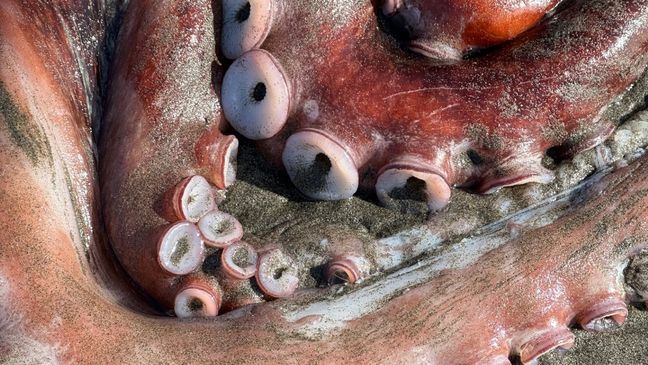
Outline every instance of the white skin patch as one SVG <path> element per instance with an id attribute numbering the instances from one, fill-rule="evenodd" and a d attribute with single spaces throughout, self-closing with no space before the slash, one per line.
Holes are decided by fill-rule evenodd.
<path id="1" fill-rule="evenodd" d="M 309 122 L 316 122 L 319 117 L 319 106 L 317 102 L 317 101 L 310 99 L 305 102 L 303 107 L 303 111 Z"/>
<path id="2" fill-rule="evenodd" d="M 25 334 L 21 325 L 22 319 L 22 315 L 15 310 L 10 300 L 10 286 L 8 281 L 4 276 L 0 274 L 0 351 L 0 363 L 5 365 L 32 364 L 52 365 L 61 363 L 57 360 L 62 351 L 59 345 L 52 345 L 43 343 Z"/>

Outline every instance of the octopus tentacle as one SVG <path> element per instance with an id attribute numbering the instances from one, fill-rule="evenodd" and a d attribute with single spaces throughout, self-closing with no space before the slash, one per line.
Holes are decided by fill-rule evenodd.
<path id="1" fill-rule="evenodd" d="M 547 25 L 497 53 L 471 63 L 441 67 L 422 62 L 402 64 L 404 56 L 392 48 L 369 53 L 370 45 L 385 41 L 374 26 L 372 7 L 364 3 L 346 3 L 358 14 L 344 19 L 327 17 L 300 8 L 303 4 L 281 5 L 281 11 L 302 14 L 310 27 L 288 35 L 281 22 L 273 23 L 273 29 L 257 49 L 248 50 L 235 61 L 223 76 L 222 93 L 223 114 L 235 128 L 249 137 L 266 140 L 261 144 L 273 146 L 268 151 L 278 152 L 291 180 L 305 195 L 317 199 L 335 200 L 351 197 L 360 186 L 376 186 L 383 201 L 394 197 L 396 189 L 410 195 L 409 182 L 420 187 L 431 211 L 441 209 L 450 199 L 450 186 L 461 185 L 482 192 L 529 181 L 548 182 L 553 176 L 540 162 L 546 150 L 557 145 L 588 147 L 600 138 L 599 130 L 609 131 L 609 123 L 595 116 L 645 68 L 646 59 L 638 54 L 648 46 L 638 32 L 646 23 L 639 0 L 614 14 L 639 19 L 634 29 L 603 19 L 598 5 L 574 6 L 561 13 L 556 25 Z M 204 214 L 212 208 L 208 184 L 196 174 L 205 172 L 204 161 L 217 161 L 218 171 L 233 170 L 233 163 L 226 169 L 221 168 L 234 147 L 206 147 L 234 141 L 217 131 L 223 121 L 211 83 L 218 89 L 219 77 L 213 77 L 215 54 L 211 18 L 213 9 L 183 4 L 172 6 L 163 4 L 145 9 L 131 4 L 122 36 L 135 41 L 133 48 L 118 49 L 102 153 L 112 155 L 102 166 L 104 176 L 111 176 L 104 189 L 108 229 L 121 262 L 141 286 L 159 286 L 158 274 L 144 274 L 139 268 L 139 255 L 131 252 L 152 239 L 150 233 L 167 223 L 150 210 L 151 201 L 164 196 L 163 191 L 175 191 L 171 200 L 175 218 L 195 221 L 224 213 Z M 600 68 L 606 94 L 587 95 L 587 99 L 558 102 L 559 110 L 548 110 L 559 90 L 542 87 L 528 100 L 524 83 L 534 85 L 536 77 L 561 70 L 578 74 L 584 66 L 568 64 L 569 56 L 586 52 L 589 70 Z M 255 271 L 256 285 L 271 298 L 283 297 L 297 289 L 297 268 L 284 266 Z M 295 47 L 287 42 L 313 32 L 313 22 L 332 29 L 330 38 L 308 39 L 306 47 L 315 47 L 309 67 L 287 60 L 297 52 Z M 600 60 L 600 53 L 589 49 L 590 44 L 608 45 L 621 40 L 625 66 Z M 585 41 L 580 37 L 570 38 L 571 46 L 558 50 L 556 32 L 580 31 L 581 24 L 598 24 Z M 514 95 L 521 109 L 509 115 L 492 106 L 493 88 L 506 95 Z M 205 202 L 195 214 L 188 213 L 190 196 L 183 188 L 188 181 L 198 181 L 205 199 L 195 198 L 192 202 Z M 218 248 L 231 244 L 242 237 L 234 217 L 225 217 L 232 225 L 231 237 L 220 243 L 208 232 L 201 232 L 207 243 Z M 349 273 L 345 276 L 359 280 L 368 270 L 344 265 L 348 251 L 335 255 L 339 265 L 329 265 Z M 502 65 L 514 62 L 524 65 L 537 65 L 537 74 L 510 75 Z M 540 41 L 553 55 L 531 57 L 517 50 L 536 46 Z M 169 101 L 173 93 L 194 95 L 200 107 L 186 108 L 185 99 Z M 140 63 L 166 56 L 177 62 L 164 62 L 151 72 Z M 312 86 L 313 80 L 353 95 L 348 101 L 326 89 Z M 151 290 L 156 300 L 170 306 L 168 290 Z M 578 76 L 542 81 L 557 86 L 580 80 Z M 274 269 L 287 269 L 279 289 L 270 289 L 280 278 L 274 278 Z M 169 20 L 138 23 L 141 12 L 166 16 L 144 18 Z M 547 124 L 566 133 L 546 137 Z M 350 59 L 365 65 L 364 69 L 345 66 Z M 631 42 L 622 37 L 628 30 L 638 34 Z M 138 150 L 137 154 L 124 153 L 124 143 Z M 615 70 L 620 66 L 630 71 L 620 78 Z M 475 83 L 476 75 L 490 86 L 486 89 Z M 118 221 L 123 216 L 137 216 L 133 222 Z M 421 109 L 401 108 L 401 104 L 425 106 Z M 187 30 L 183 25 L 188 18 L 196 26 Z M 173 190 L 168 187 L 174 181 L 186 181 Z M 171 41 L 156 34 L 177 34 Z M 247 290 L 254 302 L 259 295 L 253 290 Z M 376 108 L 375 100 L 382 100 L 386 108 Z M 578 120 L 567 114 L 577 108 Z M 294 258 L 285 256 L 285 263 L 294 264 Z M 211 160 L 207 151 L 222 156 Z M 582 125 L 591 117 L 593 126 Z M 139 133 L 128 130 L 137 124 Z M 158 151 L 173 150 L 172 156 Z M 349 70 L 331 78 L 338 70 Z M 261 254 L 259 265 L 267 262 Z M 211 177 L 212 184 L 223 180 Z M 146 192 L 135 189 L 147 185 Z M 178 117 L 176 109 L 186 112 Z M 174 287 L 175 281 L 163 285 Z"/>
<path id="2" fill-rule="evenodd" d="M 187 287 L 187 275 L 193 277 L 200 274 L 206 257 L 212 252 L 204 245 L 221 247 L 232 243 L 242 236 L 242 228 L 236 219 L 224 213 L 212 211 L 216 208 L 213 184 L 220 188 L 229 186 L 235 178 L 237 143 L 235 137 L 223 135 L 218 129 L 223 125 L 217 96 L 211 85 L 212 73 L 219 73 L 212 66 L 216 59 L 214 47 L 213 12 L 210 1 L 192 2 L 143 2 L 130 3 L 120 36 L 126 40 L 117 47 L 100 146 L 101 169 L 104 217 L 113 248 L 120 262 L 136 283 L 147 291 L 165 309 L 172 309 L 179 290 L 200 291 L 205 306 L 202 315 L 217 313 L 221 299 L 209 303 L 205 300 L 221 290 L 215 280 L 203 280 L 198 289 L 193 286 Z M 141 265 L 154 257 L 145 247 L 159 247 L 162 259 L 158 261 L 175 275 L 170 278 L 154 268 Z M 160 240 L 158 232 L 170 226 Z M 183 310 L 182 315 L 192 315 L 191 311 Z M 151 68 L 151 62 L 159 63 Z M 183 294 L 180 298 L 191 297 Z"/>
<path id="3" fill-rule="evenodd" d="M 223 88 L 225 114 L 236 130 L 254 139 L 265 139 L 260 144 L 273 162 L 281 152 L 284 166 L 296 187 L 307 196 L 316 199 L 342 199 L 350 197 L 359 187 L 372 186 L 380 179 L 378 194 L 384 198 L 387 188 L 402 187 L 392 180 L 391 164 L 397 164 L 401 170 L 424 171 L 439 175 L 426 178 L 430 185 L 424 188 L 431 208 L 438 209 L 447 201 L 449 187 L 456 185 L 484 193 L 506 186 L 534 182 L 546 183 L 553 179 L 552 173 L 541 163 L 547 151 L 557 158 L 572 155 L 602 142 L 615 126 L 602 115 L 606 108 L 645 71 L 647 49 L 645 4 L 641 0 L 623 4 L 612 1 L 573 4 L 556 15 L 554 21 L 543 24 L 505 47 L 471 61 L 449 66 L 436 66 L 424 61 L 409 59 L 389 46 L 374 25 L 371 10 L 362 4 L 345 2 L 345 7 L 355 8 L 356 17 L 323 18 L 305 11 L 303 16 L 312 29 L 291 29 L 261 44 L 264 50 L 252 50 L 242 55 L 226 73 Z M 258 85 L 265 85 L 267 99 L 260 100 L 260 105 L 270 104 L 276 89 L 281 89 L 281 113 L 267 125 L 251 111 L 249 121 L 229 114 L 228 110 L 257 105 L 254 100 Z M 271 66 L 254 66 L 247 75 L 241 65 L 260 55 L 272 59 Z M 278 88 L 261 77 L 270 68 L 278 70 L 282 83 Z M 304 40 L 299 47 L 311 50 L 297 54 L 294 40 L 298 35 Z M 242 89 L 232 90 L 235 80 L 249 80 L 253 80 Z M 311 37 L 307 35 L 327 29 L 331 36 Z M 326 13 L 333 14 L 338 4 L 331 2 Z M 376 51 L 374 44 L 387 44 Z M 622 19 L 635 19 L 632 25 Z M 378 172 L 389 174 L 379 179 Z M 402 161 L 418 161 L 413 165 Z"/>

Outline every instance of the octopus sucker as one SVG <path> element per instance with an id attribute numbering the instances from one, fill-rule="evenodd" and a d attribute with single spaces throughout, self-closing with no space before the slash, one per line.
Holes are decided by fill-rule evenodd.
<path id="1" fill-rule="evenodd" d="M 469 10 L 506 29 L 497 40 L 467 41 L 468 33 L 447 30 L 454 39 L 450 64 L 413 55 L 399 46 L 379 23 L 383 15 L 398 17 L 416 1 L 252 1 L 173 0 L 128 2 L 120 12 L 123 19 L 118 36 L 107 31 L 114 4 L 98 2 L 5 0 L 0 6 L 0 363 L 186 363 L 531 364 L 552 351 L 578 348 L 581 331 L 611 331 L 631 321 L 635 304 L 648 301 L 648 224 L 648 113 L 633 113 L 645 105 L 645 80 L 648 63 L 648 2 L 644 0 L 601 0 L 566 2 L 553 14 L 554 0 L 533 8 L 524 2 L 520 24 L 506 23 L 490 10 L 499 5 L 465 0 L 465 8 L 446 8 L 446 15 Z M 253 169 L 276 170 L 274 183 L 264 195 Z M 408 223 L 397 222 L 414 216 L 419 203 L 430 213 Z M 498 47 L 466 56 L 473 49 L 508 41 Z M 435 41 L 433 27 L 415 41 Z M 637 88 L 641 101 L 625 101 Z M 424 16 L 429 2 L 417 1 Z M 372 220 L 371 215 L 384 216 L 391 222 Z M 114 40 L 115 55 L 105 56 Z"/>
<path id="2" fill-rule="evenodd" d="M 214 126 L 201 137 L 196 144 L 195 151 L 197 162 L 200 167 L 199 172 L 203 173 L 206 179 L 218 189 L 225 189 L 233 184 L 236 180 L 238 151 L 239 147 L 239 141 L 234 135 L 224 135 L 220 130 L 218 126 Z"/>
<path id="3" fill-rule="evenodd" d="M 536 336 L 519 346 L 519 349 L 516 351 L 520 361 L 523 364 L 528 364 L 533 362 L 546 353 L 555 349 L 560 348 L 566 350 L 570 349 L 573 346 L 575 337 L 567 328 L 556 328 L 540 334 Z"/>
<path id="4" fill-rule="evenodd" d="M 311 198 L 319 200 L 339 200 L 352 197 L 358 189 L 359 179 L 356 162 L 348 152 L 348 148 L 324 132 L 314 129 L 305 129 L 292 135 L 286 142 L 282 156 L 282 160 L 288 174 L 300 191 Z"/>
<path id="5" fill-rule="evenodd" d="M 590 331 L 603 331 L 613 329 L 624 324 L 628 314 L 627 306 L 623 299 L 613 297 L 595 304 L 591 306 L 588 310 L 580 314 L 577 320 L 581 328 Z"/>
<path id="6" fill-rule="evenodd" d="M 217 284 L 209 283 L 204 278 L 196 277 L 190 277 L 184 280 L 175 296 L 174 303 L 174 314 L 179 318 L 206 317 L 213 317 L 217 315 L 221 306 L 222 298 L 221 289 Z"/>
<path id="7" fill-rule="evenodd" d="M 258 253 L 252 246 L 245 242 L 240 240 L 222 249 L 221 257 L 222 265 L 225 274 L 234 280 L 244 280 L 254 277 L 257 271 Z"/>
<path id="8" fill-rule="evenodd" d="M 194 175 L 186 178 L 181 181 L 168 192 L 164 194 L 162 204 L 164 207 L 160 213 L 169 221 L 182 220 L 186 220 L 196 224 L 205 214 L 214 208 L 214 198 L 212 188 L 207 180 L 203 177 L 199 175 Z"/>
<path id="9" fill-rule="evenodd" d="M 275 19 L 279 1 L 275 0 L 266 1 L 260 0 L 223 0 L 223 30 L 221 34 L 221 39 L 222 49 L 224 56 L 230 59 L 235 59 L 240 57 L 244 53 L 254 48 L 258 48 L 268 35 L 272 27 L 273 21 Z"/>
<path id="10" fill-rule="evenodd" d="M 269 248 L 259 254 L 256 275 L 256 281 L 263 293 L 272 298 L 286 298 L 292 296 L 298 286 L 299 282 L 294 264 L 291 258 L 283 253 L 281 249 L 277 248 Z"/>
<path id="11" fill-rule="evenodd" d="M 331 258 L 326 264 L 325 273 L 325 277 L 329 285 L 340 283 L 347 283 L 351 284 L 358 283 L 370 277 L 373 267 L 369 259 L 362 240 L 356 237 L 342 237 L 337 237 L 329 244 L 328 253 Z"/>
<path id="12" fill-rule="evenodd" d="M 206 244 L 213 247 L 222 248 L 226 247 L 236 242 L 240 241 L 243 236 L 243 228 L 238 220 L 229 214 L 216 210 L 212 210 L 199 219 L 198 226 Z"/>
<path id="13" fill-rule="evenodd" d="M 413 169 L 417 163 L 402 164 L 394 163 L 383 167 L 383 172 L 380 172 L 375 185 L 376 194 L 381 203 L 387 206 L 397 206 L 398 195 L 405 197 L 415 197 L 416 193 L 411 192 L 412 189 L 417 189 L 422 192 L 424 196 L 421 200 L 426 202 L 429 210 L 433 212 L 437 211 L 445 207 L 449 203 L 451 195 L 451 188 L 443 176 L 437 171 L 426 171 L 426 168 L 421 166 L 419 169 Z"/>
<path id="14" fill-rule="evenodd" d="M 275 136 L 284 125 L 290 109 L 290 91 L 284 75 L 274 58 L 267 52 L 260 50 L 255 50 L 246 53 L 236 60 L 230 67 L 224 77 L 222 94 L 223 112 L 229 122 L 234 127 L 244 136 L 251 139 L 263 139 Z"/>
<path id="15" fill-rule="evenodd" d="M 202 264 L 204 252 L 204 244 L 199 230 L 192 222 L 182 221 L 169 226 L 163 230 L 157 245 L 158 249 L 157 251 L 158 262 L 163 269 L 170 274 L 179 275 L 189 274 L 195 270 Z"/>

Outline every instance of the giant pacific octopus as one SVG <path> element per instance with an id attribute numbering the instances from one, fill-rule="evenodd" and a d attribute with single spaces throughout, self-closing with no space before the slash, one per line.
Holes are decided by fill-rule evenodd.
<path id="1" fill-rule="evenodd" d="M 561 163 L 596 147 L 595 155 L 611 150 L 601 144 L 612 134 L 615 142 L 635 130 L 645 134 L 647 121 L 618 125 L 643 102 L 648 64 L 648 0 L 537 1 L 313 0 L 179 0 L 108 2 L 6 0 L 0 3 L 0 324 L 0 358 L 12 361 L 94 363 L 343 363 L 527 364 L 555 348 L 569 349 L 575 342 L 571 327 L 598 332 L 624 324 L 628 303 L 646 301 L 648 282 L 645 277 L 648 236 L 648 159 L 620 162 L 540 204 L 474 232 L 472 226 L 454 233 L 475 233 L 473 238 L 432 246 L 425 237 L 440 236 L 439 225 L 423 223 L 391 237 L 374 237 L 369 244 L 362 234 L 333 230 L 318 250 L 288 247 L 276 238 L 251 234 L 227 208 L 227 192 L 236 182 L 238 144 L 256 140 L 256 150 L 276 171 L 284 171 L 304 201 L 347 200 L 357 193 L 397 210 L 403 201 L 422 199 L 433 223 L 454 207 L 453 188 L 486 195 L 514 185 L 552 183 Z M 392 243 L 416 239 L 412 246 Z M 315 272 L 322 272 L 324 280 L 312 280 Z"/>

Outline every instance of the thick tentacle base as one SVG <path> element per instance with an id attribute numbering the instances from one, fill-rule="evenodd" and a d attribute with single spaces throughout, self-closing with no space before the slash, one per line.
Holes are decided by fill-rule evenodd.
<path id="1" fill-rule="evenodd" d="M 236 58 L 224 77 L 222 88 L 224 115 L 238 132 L 258 143 L 271 162 L 280 161 L 297 189 L 314 200 L 338 200 L 350 198 L 358 189 L 374 187 L 379 200 L 392 207 L 399 198 L 425 201 L 432 212 L 447 206 L 454 185 L 481 193 L 490 193 L 507 186 L 551 182 L 554 178 L 547 158 L 564 159 L 602 143 L 615 128 L 605 112 L 645 72 L 648 62 L 648 4 L 643 0 L 624 1 L 604 0 L 568 3 L 549 20 L 495 50 L 452 65 L 440 65 L 407 55 L 390 44 L 377 26 L 372 8 L 361 1 L 326 2 L 316 12 L 307 1 L 290 2 L 275 0 L 270 2 L 231 2 L 232 9 L 250 9 L 244 28 L 223 18 L 223 34 L 239 34 L 236 41 L 229 36 L 223 38 L 222 50 Z M 453 48 L 459 57 L 466 48 L 488 46 L 516 36 L 533 25 L 556 5 L 557 1 L 510 2 L 511 10 L 498 3 L 478 1 L 438 2 L 422 1 L 385 1 L 377 5 L 396 17 L 410 18 L 417 12 L 428 33 L 414 42 L 424 54 L 433 52 L 431 43 L 437 44 L 436 53 Z M 301 19 L 296 28 L 283 24 L 294 16 Z M 444 42 L 431 39 L 442 34 L 459 39 Z M 458 22 L 456 31 L 445 29 L 454 18 Z M 494 37 L 479 39 L 477 28 Z M 341 9 L 353 9 L 354 17 L 348 17 Z M 238 52 L 226 51 L 235 43 Z"/>

